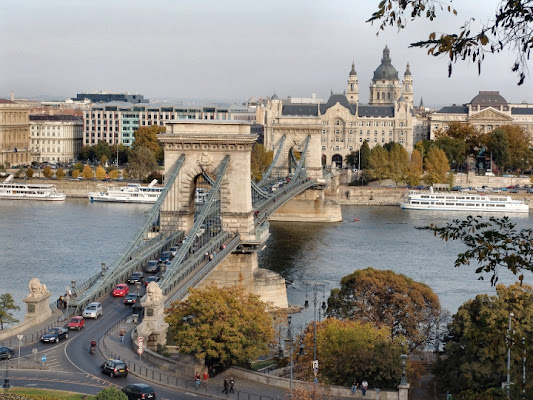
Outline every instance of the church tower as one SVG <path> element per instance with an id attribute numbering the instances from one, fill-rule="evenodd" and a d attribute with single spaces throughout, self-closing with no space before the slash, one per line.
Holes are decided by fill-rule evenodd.
<path id="1" fill-rule="evenodd" d="M 358 83 L 357 72 L 356 74 L 354 63 L 352 63 L 352 68 L 349 74 L 347 93 L 346 97 L 350 103 L 357 103 L 359 99 L 358 98 Z"/>
<path id="2" fill-rule="evenodd" d="M 404 74 L 403 87 L 403 96 L 406 100 L 408 102 L 412 105 L 413 103 L 413 85 L 412 76 L 410 70 L 409 63 L 407 63 L 406 70 Z"/>
<path id="3" fill-rule="evenodd" d="M 385 46 L 381 63 L 375 71 L 370 87 L 370 105 L 392 105 L 399 99 L 402 93 L 402 86 L 399 79 L 397 70 L 392 66 L 391 62 L 389 48 Z"/>

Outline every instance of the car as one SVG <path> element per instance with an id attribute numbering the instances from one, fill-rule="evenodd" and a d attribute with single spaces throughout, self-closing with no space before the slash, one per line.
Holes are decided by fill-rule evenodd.
<path id="1" fill-rule="evenodd" d="M 126 295 L 123 302 L 124 302 L 124 304 L 132 305 L 139 301 L 140 297 L 138 294 L 134 293 L 130 293 Z"/>
<path id="2" fill-rule="evenodd" d="M 122 376 L 126 377 L 128 374 L 128 368 L 124 361 L 120 360 L 112 359 L 104 362 L 100 367 L 101 372 L 106 374 L 110 376 L 111 378 L 117 376 L 117 377 Z"/>
<path id="3" fill-rule="evenodd" d="M 158 273 L 160 270 L 160 268 L 158 260 L 150 260 L 145 268 L 145 272 L 150 273 Z"/>
<path id="4" fill-rule="evenodd" d="M 127 396 L 129 400 L 149 399 L 154 400 L 156 399 L 156 394 L 153 388 L 147 384 L 141 383 L 136 383 L 123 387 L 122 390 Z"/>
<path id="5" fill-rule="evenodd" d="M 488 172 L 485 172 L 485 176 L 492 176 L 492 177 L 496 175 L 492 172 L 490 171 L 486 171 Z"/>
<path id="6" fill-rule="evenodd" d="M 99 316 L 103 315 L 103 311 L 101 303 L 97 302 L 91 302 L 85 309 L 81 315 L 85 318 L 92 318 L 96 319 Z"/>
<path id="7" fill-rule="evenodd" d="M 85 321 L 83 317 L 81 316 L 73 316 L 67 325 L 69 330 L 73 329 L 77 329 L 80 330 L 85 327 Z"/>
<path id="8" fill-rule="evenodd" d="M 497 188 L 493 188 L 490 190 L 494 193 L 501 193 L 502 191 L 501 189 Z"/>
<path id="9" fill-rule="evenodd" d="M 511 193 L 519 193 L 519 189 L 517 188 L 513 188 L 508 191 Z"/>
<path id="10" fill-rule="evenodd" d="M 61 327 L 54 327 L 49 329 L 47 333 L 46 333 L 41 337 L 41 341 L 44 343 L 49 343 L 53 342 L 57 343 L 62 339 L 68 339 L 68 329 Z"/>
<path id="11" fill-rule="evenodd" d="M 452 191 L 460 191 L 462 190 L 462 186 L 453 186 L 451 190 Z"/>
<path id="12" fill-rule="evenodd" d="M 174 257 L 176 256 L 178 251 L 179 251 L 179 247 L 175 246 L 169 248 L 169 252 L 173 255 L 171 256 Z"/>
<path id="13" fill-rule="evenodd" d="M 160 277 L 157 275 L 152 275 L 154 276 L 150 276 L 145 282 L 145 286 L 146 286 L 151 282 L 158 282 L 160 281 Z"/>
<path id="14" fill-rule="evenodd" d="M 14 355 L 14 351 L 13 349 L 8 347 L 3 346 L 1 347 L 0 348 L 0 359 L 12 359 L 10 358 Z"/>
<path id="15" fill-rule="evenodd" d="M 129 289 L 128 285 L 124 283 L 121 283 L 117 285 L 113 291 L 112 294 L 113 297 L 123 297 L 127 295 L 129 291 Z"/>
<path id="16" fill-rule="evenodd" d="M 131 284 L 134 284 L 138 282 L 142 282 L 144 279 L 144 273 L 140 271 L 135 271 L 137 272 L 133 272 L 128 279 L 127 282 Z"/>
<path id="17" fill-rule="evenodd" d="M 529 188 L 528 190 L 527 188 L 527 193 L 533 193 L 533 188 Z"/>
<path id="18" fill-rule="evenodd" d="M 159 260 L 160 263 L 165 263 L 166 261 L 170 261 L 172 258 L 172 253 L 169 251 L 165 251 L 163 252 L 162 252 L 160 257 Z"/>

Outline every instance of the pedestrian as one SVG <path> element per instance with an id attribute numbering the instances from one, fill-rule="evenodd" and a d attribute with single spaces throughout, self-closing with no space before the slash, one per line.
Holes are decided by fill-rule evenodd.
<path id="1" fill-rule="evenodd" d="M 355 394 L 358 386 L 358 384 L 355 380 L 352 384 L 351 389 L 352 394 Z"/>
<path id="2" fill-rule="evenodd" d="M 361 388 L 363 396 L 364 395 L 366 395 L 366 392 L 368 388 L 368 383 L 365 378 L 361 384 Z"/>
<path id="3" fill-rule="evenodd" d="M 203 374 L 203 382 L 205 387 L 207 388 L 208 386 L 208 381 L 209 375 L 207 370 L 205 370 Z"/>
<path id="4" fill-rule="evenodd" d="M 123 343 L 125 334 L 125 330 L 123 327 L 120 331 L 119 336 L 120 336 L 121 346 Z"/>
<path id="5" fill-rule="evenodd" d="M 229 384 L 230 388 L 229 393 L 234 393 L 234 387 L 235 381 L 233 377 L 230 377 Z"/>
<path id="6" fill-rule="evenodd" d="M 67 302 L 64 298 L 63 303 L 63 308 L 66 309 L 67 309 Z"/>
<path id="7" fill-rule="evenodd" d="M 207 251 L 205 254 L 205 257 L 204 257 L 206 260 L 209 259 L 209 254 Z"/>
<path id="8" fill-rule="evenodd" d="M 209 375 L 209 377 L 213 378 L 215 376 L 214 374 L 214 370 L 213 366 L 210 365 L 208 369 Z"/>
<path id="9" fill-rule="evenodd" d="M 224 384 L 223 382 L 224 390 L 221 392 L 224 393 L 228 394 L 229 383 L 227 378 L 225 379 L 224 380 Z"/>
<path id="10" fill-rule="evenodd" d="M 200 386 L 200 376 L 199 372 L 196 372 L 195 379 L 195 386 L 197 390 Z"/>

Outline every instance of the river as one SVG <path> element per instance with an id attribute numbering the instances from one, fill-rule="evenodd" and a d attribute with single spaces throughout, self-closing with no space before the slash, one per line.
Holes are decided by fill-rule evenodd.
<path id="1" fill-rule="evenodd" d="M 291 223 L 271 223 L 271 236 L 259 257 L 259 265 L 277 272 L 286 278 L 289 304 L 303 305 L 307 295 L 311 305 L 310 309 L 298 317 L 299 323 L 307 322 L 313 318 L 313 295 L 309 288 L 313 282 L 324 283 L 324 296 L 331 288 L 338 287 L 341 278 L 357 269 L 372 267 L 379 269 L 389 269 L 428 284 L 439 297 L 443 307 L 454 313 L 463 302 L 481 293 L 495 293 L 488 279 L 480 281 L 474 272 L 475 266 L 454 268 L 453 264 L 462 247 L 459 243 L 442 241 L 428 232 L 414 229 L 431 223 L 442 224 L 469 213 L 454 213 L 407 211 L 394 207 L 342 206 L 343 221 L 335 224 Z M 0 201 L 0 293 L 11 293 L 22 310 L 16 313 L 17 318 L 22 318 L 28 281 L 33 277 L 39 278 L 53 294 L 52 300 L 64 293 L 71 280 L 82 282 L 100 270 L 102 262 L 111 263 L 131 239 L 150 207 L 146 205 L 101 203 L 91 204 L 87 199 L 68 199 L 62 202 Z M 517 215 L 511 218 L 518 228 L 531 228 L 532 217 L 528 215 Z M 499 282 L 508 284 L 516 280 L 512 274 L 502 270 Z M 317 300 L 322 301 L 322 290 L 319 290 Z M 526 283 L 532 282 L 526 274 Z"/>

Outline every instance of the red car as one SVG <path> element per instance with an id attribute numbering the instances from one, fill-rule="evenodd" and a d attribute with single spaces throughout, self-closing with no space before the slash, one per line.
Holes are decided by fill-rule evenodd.
<path id="1" fill-rule="evenodd" d="M 124 283 L 118 284 L 111 294 L 115 297 L 123 297 L 127 295 L 129 291 L 129 288 L 127 284 Z"/>
<path id="2" fill-rule="evenodd" d="M 75 316 L 69 321 L 68 325 L 68 329 L 70 330 L 74 329 L 81 330 L 85 325 L 85 321 L 83 317 L 81 316 Z"/>

